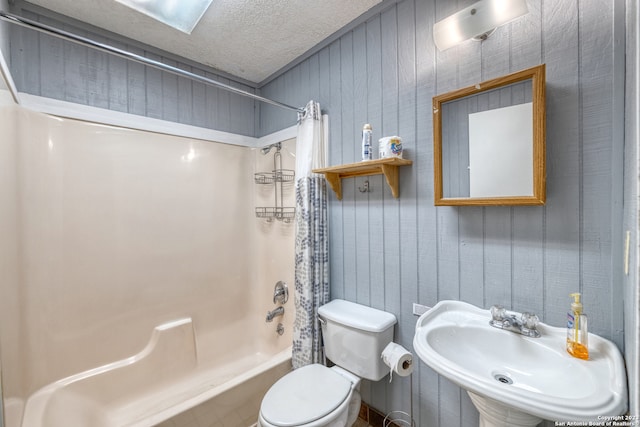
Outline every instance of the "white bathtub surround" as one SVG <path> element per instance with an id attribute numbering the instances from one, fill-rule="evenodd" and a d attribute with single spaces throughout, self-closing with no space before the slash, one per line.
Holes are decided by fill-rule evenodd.
<path id="1" fill-rule="evenodd" d="M 293 235 L 283 229 L 263 227 L 254 215 L 256 189 L 253 180 L 257 150 L 252 148 L 59 118 L 12 105 L 11 98 L 0 114 L 2 179 L 0 190 L 4 200 L 16 201 L 0 205 L 1 254 L 3 266 L 0 287 L 0 340 L 6 427 L 54 427 L 55 415 L 43 417 L 43 424 L 25 423 L 38 417 L 31 409 L 46 401 L 40 413 L 68 412 L 72 403 L 77 418 L 97 416 L 95 426 L 121 426 L 115 420 L 138 412 L 141 425 L 155 424 L 203 402 L 205 398 L 230 399 L 226 393 L 290 358 L 293 312 L 288 312 L 281 318 L 286 332 L 279 337 L 273 324 L 265 324 L 264 314 L 272 308 L 273 286 L 279 279 L 293 284 Z M 193 344 L 167 348 L 159 360 L 186 362 L 176 377 L 162 379 L 155 367 L 147 370 L 151 377 L 128 387 L 125 379 L 96 387 L 97 376 L 79 383 L 77 375 L 140 354 L 156 326 L 189 317 Z M 161 398 L 155 409 L 143 410 L 146 397 L 162 395 L 165 390 L 180 390 L 181 402 Z M 65 383 L 70 387 L 41 400 L 45 392 Z M 149 359 L 138 358 L 129 367 L 135 369 Z M 295 142 L 288 142 L 287 152 L 295 152 Z M 72 427 L 67 418 L 63 427 Z M 75 389 L 82 388 L 81 399 Z M 179 388 L 191 384 L 194 389 Z"/>
<path id="2" fill-rule="evenodd" d="M 261 381 L 254 378 L 266 374 L 274 381 L 289 370 L 281 367 L 273 374 L 269 371 L 281 365 L 288 369 L 289 353 L 288 349 L 272 357 L 249 355 L 222 366 L 197 360 L 197 346 L 193 321 L 190 317 L 169 322 L 156 327 L 146 347 L 136 355 L 56 381 L 42 388 L 29 398 L 24 413 L 22 426 L 81 427 L 85 426 L 100 427 L 119 426 L 150 427 L 177 415 L 248 381 Z M 238 406 L 245 407 L 246 417 L 257 416 L 246 409 L 249 401 L 239 398 Z M 218 415 L 213 415 L 207 420 L 210 425 L 219 419 Z M 235 424 L 243 427 L 247 418 L 240 418 Z M 231 420 L 226 420 L 228 426 Z"/>
<path id="3" fill-rule="evenodd" d="M 184 394 L 198 389 L 187 384 L 198 368 L 195 335 L 192 318 L 185 318 L 165 323 L 154 328 L 150 340 L 141 352 L 124 359 L 61 379 L 40 389 L 28 399 L 22 424 L 35 426 L 90 425 L 95 427 L 113 425 L 154 425 L 157 418 L 167 418 L 162 413 L 185 401 Z M 205 383 L 213 380 L 199 375 Z"/>
<path id="4" fill-rule="evenodd" d="M 325 178 L 312 173 L 312 169 L 326 167 L 327 148 L 320 106 L 317 102 L 309 101 L 299 122 L 298 128 L 296 166 L 296 210 L 295 255 L 295 300 L 296 314 L 294 326 L 293 363 L 294 369 L 313 363 L 318 363 L 323 361 L 320 336 L 320 327 L 317 315 L 318 307 L 329 301 L 329 288 L 327 210 L 327 192 Z"/>

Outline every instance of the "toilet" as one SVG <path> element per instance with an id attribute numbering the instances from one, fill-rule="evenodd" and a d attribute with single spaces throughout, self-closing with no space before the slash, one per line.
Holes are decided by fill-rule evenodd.
<path id="1" fill-rule="evenodd" d="M 359 391 L 361 378 L 379 382 L 389 371 L 388 366 L 384 364 L 381 358 L 382 351 L 393 339 L 393 328 L 397 320 L 393 314 L 359 304 L 337 299 L 318 308 L 318 315 L 321 323 L 326 357 L 336 365 L 330 368 L 320 364 L 313 364 L 294 370 L 277 381 L 266 393 L 261 404 L 258 426 L 265 427 L 341 427 L 353 425 L 358 416 L 361 400 Z"/>

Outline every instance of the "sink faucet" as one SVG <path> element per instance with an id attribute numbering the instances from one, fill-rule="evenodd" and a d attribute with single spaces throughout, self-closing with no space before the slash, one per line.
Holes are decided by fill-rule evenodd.
<path id="1" fill-rule="evenodd" d="M 489 323 L 492 326 L 521 334 L 530 337 L 536 338 L 541 336 L 540 333 L 537 329 L 537 324 L 539 319 L 535 314 L 524 312 L 519 320 L 515 314 L 508 314 L 505 308 L 499 305 L 495 305 L 490 308 L 492 319 Z"/>
<path id="2" fill-rule="evenodd" d="M 273 310 L 268 312 L 266 318 L 266 322 L 272 322 L 274 318 L 278 316 L 282 316 L 284 313 L 284 307 L 280 306 Z"/>

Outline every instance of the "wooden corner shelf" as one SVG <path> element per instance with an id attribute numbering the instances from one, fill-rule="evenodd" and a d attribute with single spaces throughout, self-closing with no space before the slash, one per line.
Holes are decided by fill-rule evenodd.
<path id="1" fill-rule="evenodd" d="M 336 194 L 338 200 L 342 200 L 342 190 L 341 179 L 351 177 L 377 175 L 384 175 L 394 197 L 399 198 L 398 179 L 398 167 L 412 164 L 412 160 L 403 159 L 395 157 L 372 160 L 317 169 L 312 170 L 313 173 L 324 174 L 327 181 Z"/>

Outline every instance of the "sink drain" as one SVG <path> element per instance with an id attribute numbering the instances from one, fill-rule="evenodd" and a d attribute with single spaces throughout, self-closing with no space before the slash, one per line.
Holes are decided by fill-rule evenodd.
<path id="1" fill-rule="evenodd" d="M 495 374 L 494 377 L 496 380 L 504 384 L 509 384 L 507 385 L 513 384 L 513 380 L 507 376 L 502 374 Z"/>

